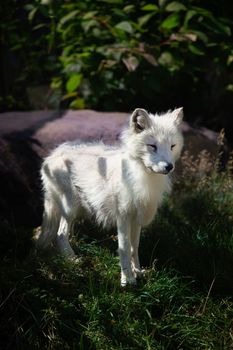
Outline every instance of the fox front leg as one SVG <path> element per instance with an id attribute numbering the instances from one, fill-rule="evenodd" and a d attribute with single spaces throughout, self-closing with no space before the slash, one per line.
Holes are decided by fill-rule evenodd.
<path id="1" fill-rule="evenodd" d="M 138 249 L 140 241 L 141 226 L 136 223 L 137 222 L 132 222 L 131 227 L 131 237 L 130 235 L 131 241 L 131 259 L 132 269 L 135 276 L 136 277 L 140 277 L 144 275 L 145 274 L 145 270 L 143 269 L 141 269 L 140 264 L 138 253 Z"/>
<path id="2" fill-rule="evenodd" d="M 118 247 L 120 260 L 121 270 L 121 286 L 125 286 L 128 284 L 136 284 L 136 279 L 132 270 L 131 259 L 131 251 L 130 234 L 131 230 L 130 226 L 130 222 L 131 221 L 126 218 L 122 219 L 123 218 L 119 218 L 117 221 L 118 239 Z"/>

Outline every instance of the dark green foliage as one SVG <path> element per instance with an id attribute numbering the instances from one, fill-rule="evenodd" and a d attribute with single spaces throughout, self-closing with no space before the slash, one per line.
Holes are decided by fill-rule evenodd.
<path id="1" fill-rule="evenodd" d="M 141 255 L 144 255 L 143 260 L 145 265 L 159 257 L 159 266 L 171 265 L 183 273 L 193 276 L 200 284 L 206 288 L 214 281 L 213 289 L 219 293 L 226 293 L 231 296 L 233 292 L 233 285 L 232 281 L 233 275 L 231 268 L 233 264 L 233 253 L 232 208 L 233 203 L 232 188 L 232 180 L 229 180 L 229 184 L 225 187 L 227 182 L 226 175 L 218 176 L 217 183 L 215 176 L 207 177 L 203 183 L 187 186 L 180 187 L 179 185 L 175 186 L 172 200 L 168 200 L 160 210 L 160 212 L 150 229 L 149 234 L 145 231 L 144 238 L 144 243 L 147 248 L 142 250 Z M 148 255 L 143 254 L 145 250 Z"/>
<path id="2" fill-rule="evenodd" d="M 61 103 L 63 107 L 78 108 L 93 108 L 103 110 L 131 110 L 139 104 L 153 111 L 180 105 L 186 106 L 190 116 L 205 116 L 204 124 L 214 123 L 216 127 L 225 123 L 215 120 L 224 115 L 226 126 L 228 122 L 226 113 L 230 109 L 232 97 L 232 64 L 233 50 L 232 46 L 233 10 L 230 3 L 217 1 L 205 2 L 197 0 L 179 1 L 161 0 L 156 2 L 111 0 L 93 1 L 89 0 L 81 1 L 38 1 L 19 3 L 11 0 L 5 9 L 7 19 L 1 23 L 4 31 L 3 43 L 5 50 L 5 61 L 8 54 L 16 61 L 15 73 L 14 86 L 9 85 L 10 73 L 4 80 L 5 84 L 3 108 L 20 107 L 17 94 L 21 88 L 21 95 L 25 96 L 25 88 L 29 86 L 51 83 L 52 89 L 61 91 L 63 96 Z M 5 66 L 12 68 L 9 63 Z"/>

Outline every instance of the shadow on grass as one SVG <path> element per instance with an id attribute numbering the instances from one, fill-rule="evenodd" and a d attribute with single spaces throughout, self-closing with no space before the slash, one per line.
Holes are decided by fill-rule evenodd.
<path id="1" fill-rule="evenodd" d="M 190 288 L 186 287 L 187 279 L 183 275 L 193 276 L 200 290 L 204 290 L 203 296 L 209 288 L 212 278 L 216 277 L 214 285 L 216 293 L 230 294 L 231 287 L 227 283 L 231 276 L 232 256 L 226 245 L 227 230 L 220 246 L 217 235 L 218 229 L 225 223 L 224 229 L 229 230 L 228 223 L 223 218 L 210 228 L 205 217 L 200 218 L 200 212 L 195 216 L 186 204 L 184 211 L 167 203 L 161 209 L 155 221 L 150 228 L 143 232 L 140 251 L 142 263 L 150 268 L 156 258 L 158 268 L 156 272 L 151 271 L 144 281 L 140 281 L 138 288 L 122 290 L 119 285 L 120 269 L 116 256 L 117 242 L 114 238 L 115 230 L 106 233 L 91 223 L 77 226 L 77 235 L 73 239 L 73 246 L 80 260 L 76 263 L 66 261 L 58 256 L 34 255 L 31 250 L 30 237 L 32 233 L 22 230 L 15 230 L 14 234 L 5 237 L 0 276 L 0 323 L 1 335 L 0 346 L 5 349 L 94 349 L 121 348 L 118 344 L 127 344 L 127 348 L 144 349 L 146 340 L 141 336 L 146 333 L 151 344 L 167 343 L 167 349 L 178 348 L 182 341 L 182 331 L 185 327 L 187 318 L 190 312 L 190 327 L 194 327 L 193 322 L 200 307 L 204 310 L 202 301 L 189 282 Z M 174 268 L 180 272 L 178 278 L 173 268 L 164 272 L 164 266 Z M 228 252 L 231 260 L 224 260 L 223 251 Z M 213 236 L 203 235 L 200 228 Z M 186 308 L 184 314 L 180 314 L 181 306 Z M 219 279 L 220 272 L 225 272 L 224 278 Z M 196 340 L 195 330 L 191 344 Z M 190 343 L 190 333 L 186 341 Z M 171 313 L 175 306 L 177 312 Z M 199 235 L 195 234 L 199 226 Z M 181 336 L 177 337 L 179 331 Z"/>
<path id="2" fill-rule="evenodd" d="M 233 291 L 233 269 L 232 221 L 229 217 L 228 211 L 223 211 L 204 194 L 199 193 L 182 200 L 182 204 L 176 203 L 174 198 L 171 206 L 167 203 L 161 208 L 155 220 L 149 228 L 143 231 L 140 249 L 141 263 L 145 266 L 150 266 L 155 259 L 158 267 L 170 266 L 185 275 L 191 276 L 196 280 L 198 288 L 208 290 L 212 282 L 214 282 L 212 293 L 227 295 L 232 295 Z"/>

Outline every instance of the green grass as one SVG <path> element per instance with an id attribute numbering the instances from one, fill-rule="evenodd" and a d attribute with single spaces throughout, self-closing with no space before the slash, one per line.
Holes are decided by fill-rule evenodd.
<path id="1" fill-rule="evenodd" d="M 105 234 L 92 225 L 78 226 L 72 244 L 80 259 L 78 262 L 66 261 L 60 257 L 36 255 L 31 248 L 30 238 L 32 231 L 1 224 L 1 252 L 2 258 L 0 276 L 0 349 L 96 349 L 100 350 L 123 349 L 172 349 L 233 349 L 233 260 L 232 215 L 233 201 L 232 180 L 229 172 L 218 174 L 214 173 L 200 179 L 191 176 L 177 183 L 171 197 L 166 199 L 154 222 L 147 230 L 143 231 L 140 249 L 142 264 L 147 267 L 147 275 L 134 287 L 121 288 L 119 262 L 116 252 L 117 244 L 111 231 Z"/>
<path id="2" fill-rule="evenodd" d="M 68 262 L 58 258 L 48 259 L 34 258 L 30 257 L 25 261 L 12 267 L 10 262 L 5 261 L 1 274 L 1 341 L 4 349 L 10 348 L 27 349 L 25 348 L 43 349 L 159 349 L 230 349 L 232 345 L 233 317 L 233 302 L 229 298 L 211 297 L 211 291 L 205 293 L 197 289 L 196 283 L 192 279 L 183 276 L 174 270 L 159 269 L 154 265 L 147 273 L 146 277 L 140 281 L 137 287 L 121 288 L 119 284 L 119 274 L 118 259 L 106 248 L 101 247 L 95 242 L 91 243 L 80 242 L 81 259 L 80 263 Z"/>

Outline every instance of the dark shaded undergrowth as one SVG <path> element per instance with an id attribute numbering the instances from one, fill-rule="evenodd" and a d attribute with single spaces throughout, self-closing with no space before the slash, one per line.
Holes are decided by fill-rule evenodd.
<path id="1" fill-rule="evenodd" d="M 66 261 L 59 257 L 40 256 L 33 251 L 30 239 L 32 232 L 1 222 L 1 253 L 2 257 L 0 277 L 0 308 L 1 348 L 6 349 L 168 349 L 231 349 L 233 345 L 233 272 L 232 205 L 233 203 L 231 169 L 219 175 L 215 170 L 200 177 L 192 176 L 192 168 L 188 174 L 184 172 L 175 186 L 172 196 L 166 199 L 154 222 L 148 229 L 143 231 L 140 249 L 142 265 L 147 266 L 147 274 L 135 287 L 121 288 L 119 284 L 119 264 L 116 252 L 117 244 L 114 231 L 105 234 L 90 223 L 77 227 L 72 243 L 80 259 L 76 262 Z"/>

